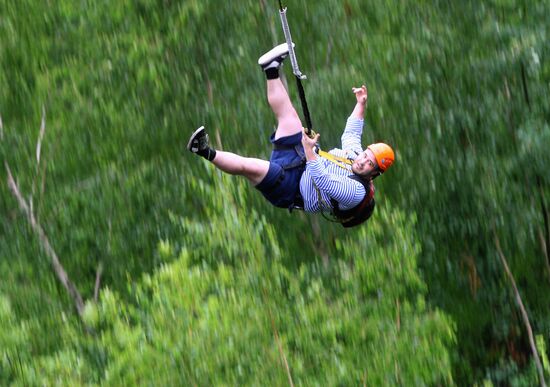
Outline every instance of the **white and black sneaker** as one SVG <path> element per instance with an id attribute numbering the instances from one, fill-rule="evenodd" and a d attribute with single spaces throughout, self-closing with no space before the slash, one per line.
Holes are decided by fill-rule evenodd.
<path id="1" fill-rule="evenodd" d="M 192 133 L 187 145 L 187 149 L 193 153 L 197 154 L 211 161 L 212 161 L 216 154 L 216 151 L 210 147 L 209 142 L 209 138 L 203 125 Z"/>
<path id="2" fill-rule="evenodd" d="M 204 126 L 201 126 L 192 134 L 188 142 L 187 147 L 188 150 L 194 153 L 198 153 L 201 150 L 208 148 L 208 135 L 205 130 Z"/>
<path id="3" fill-rule="evenodd" d="M 264 54 L 258 59 L 258 63 L 264 71 L 270 68 L 274 68 L 278 69 L 282 64 L 285 58 L 288 56 L 289 52 L 288 46 L 285 42 L 273 48 L 269 51 Z M 291 44 L 295 47 L 294 43 Z"/>

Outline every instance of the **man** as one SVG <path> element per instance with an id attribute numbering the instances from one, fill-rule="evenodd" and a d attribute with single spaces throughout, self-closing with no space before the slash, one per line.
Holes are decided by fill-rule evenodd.
<path id="1" fill-rule="evenodd" d="M 243 157 L 234 153 L 216 150 L 209 145 L 207 134 L 203 126 L 196 130 L 190 138 L 187 147 L 190 151 L 207 159 L 224 172 L 245 177 L 275 206 L 285 208 L 301 208 L 308 212 L 330 211 L 346 228 L 360 224 L 370 217 L 374 208 L 374 188 L 372 180 L 387 170 L 394 161 L 394 152 L 388 145 L 381 143 L 369 145 L 364 151 L 361 146 L 364 112 L 367 102 L 367 90 L 365 86 L 352 89 L 356 99 L 356 104 L 347 122 L 342 138 L 342 149 L 334 149 L 329 152 L 316 152 L 319 134 L 309 137 L 305 134 L 299 117 L 279 76 L 279 70 L 284 60 L 288 55 L 288 46 L 282 43 L 260 57 L 258 62 L 267 77 L 267 99 L 277 119 L 278 127 L 271 137 L 274 148 L 269 161 L 260 159 Z"/>

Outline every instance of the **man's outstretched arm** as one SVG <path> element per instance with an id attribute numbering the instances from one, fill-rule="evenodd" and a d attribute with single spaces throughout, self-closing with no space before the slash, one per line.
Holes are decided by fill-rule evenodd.
<path id="1" fill-rule="evenodd" d="M 346 123 L 345 129 L 341 139 L 342 145 L 342 149 L 347 150 L 351 150 L 357 153 L 362 151 L 361 139 L 364 123 L 363 119 L 368 97 L 366 86 L 363 85 L 359 88 L 353 87 L 352 90 L 356 97 L 356 104 Z"/>
<path id="2" fill-rule="evenodd" d="M 364 111 L 366 107 L 367 103 L 368 95 L 366 86 L 363 85 L 359 88 L 352 87 L 352 90 L 356 97 L 357 102 L 351 115 L 353 117 L 359 119 L 364 119 Z"/>

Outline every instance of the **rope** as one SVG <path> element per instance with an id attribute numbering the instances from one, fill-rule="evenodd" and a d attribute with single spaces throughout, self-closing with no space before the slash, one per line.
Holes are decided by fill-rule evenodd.
<path id="1" fill-rule="evenodd" d="M 293 72 L 295 76 L 301 79 L 306 79 L 307 77 L 300 72 L 292 42 L 292 38 L 286 15 L 287 7 L 279 11 L 280 16 L 285 39 L 289 49 L 289 55 Z"/>
<path id="2" fill-rule="evenodd" d="M 291 34 L 286 15 L 287 8 L 283 8 L 282 1 L 279 0 L 279 13 L 285 38 L 289 51 L 289 55 L 293 72 L 296 78 L 297 86 L 305 121 L 306 125 L 306 134 L 311 136 L 312 124 L 303 86 L 301 82 L 302 79 L 308 79 L 305 75 L 300 72 L 295 52 L 293 47 Z"/>

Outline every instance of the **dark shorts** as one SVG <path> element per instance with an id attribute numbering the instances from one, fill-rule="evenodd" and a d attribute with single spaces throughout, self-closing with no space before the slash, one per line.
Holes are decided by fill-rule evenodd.
<path id="1" fill-rule="evenodd" d="M 293 135 L 284 137 L 274 140 L 274 134 L 271 135 L 271 141 L 274 146 L 270 159 L 270 164 L 268 172 L 265 177 L 256 187 L 264 196 L 267 200 L 277 207 L 286 208 L 290 208 L 300 200 L 299 193 L 299 185 L 301 177 L 305 167 L 305 158 L 303 148 L 301 141 L 302 137 L 302 132 Z"/>

